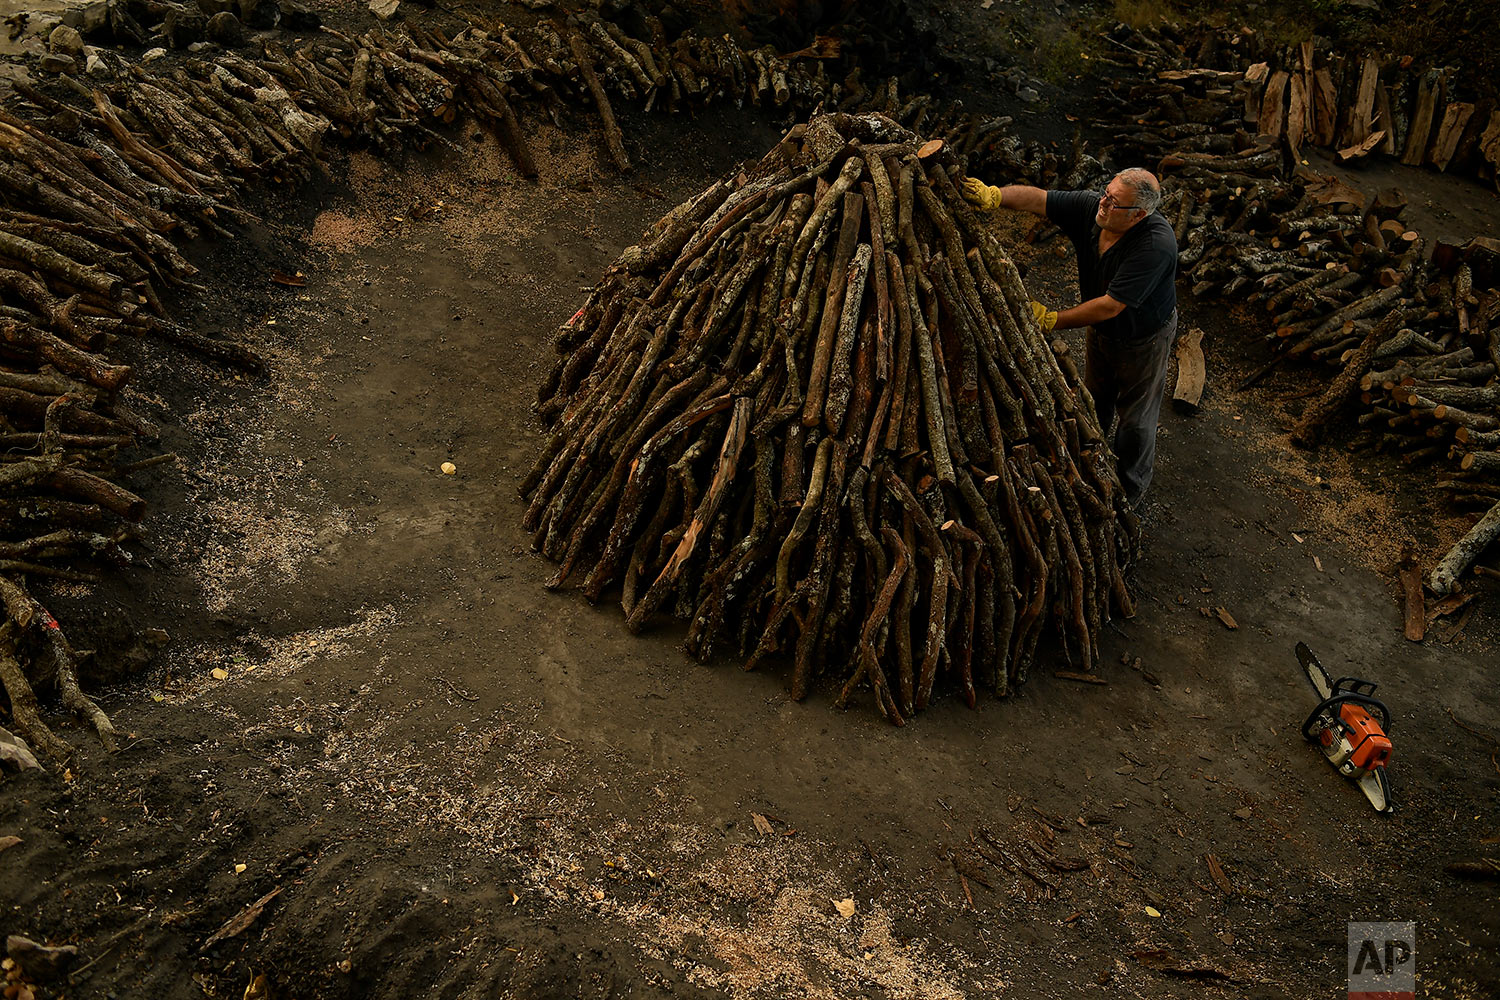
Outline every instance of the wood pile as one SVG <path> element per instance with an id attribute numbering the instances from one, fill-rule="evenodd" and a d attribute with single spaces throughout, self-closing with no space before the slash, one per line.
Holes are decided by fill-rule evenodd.
<path id="1" fill-rule="evenodd" d="M 158 430 L 121 397 L 133 374 L 116 347 L 126 337 L 163 341 L 216 362 L 258 373 L 264 365 L 246 346 L 204 336 L 172 322 L 164 301 L 203 291 L 179 241 L 227 234 L 247 216 L 242 195 L 258 182 L 297 183 L 322 173 L 338 144 L 371 144 L 383 150 L 444 140 L 440 130 L 463 114 L 498 132 L 522 174 L 537 174 L 515 107 L 533 101 L 554 115 L 567 104 L 589 101 L 598 109 L 611 155 L 623 170 L 629 163 L 609 107 L 609 93 L 677 110 L 727 99 L 790 106 L 827 90 L 816 63 L 793 63 L 765 51 L 745 52 L 727 42 L 686 36 L 667 42 L 653 22 L 651 39 L 634 39 L 607 21 L 516 28 L 469 29 L 449 39 L 413 25 L 398 33 L 378 29 L 356 38 L 327 30 L 286 47 L 268 39 L 255 59 L 231 52 L 139 65 L 115 58 L 118 78 L 93 88 L 65 73 L 44 90 L 21 82 L 0 117 L 0 436 L 6 447 L 0 466 L 0 605 L 0 680 L 10 700 L 14 726 L 30 743 L 58 760 L 72 752 L 41 720 L 35 690 L 53 690 L 112 747 L 112 724 L 79 687 L 81 661 L 53 616 L 33 597 L 29 583 L 41 577 L 86 583 L 98 578 L 80 563 L 128 564 L 146 504 L 126 486 L 131 473 L 175 458 L 150 454 Z"/>
<path id="2" fill-rule="evenodd" d="M 268 39 L 259 58 L 248 59 L 226 50 L 158 72 L 111 57 L 122 75 L 145 83 L 150 90 L 140 100 L 168 125 L 187 122 L 190 136 L 211 135 L 243 172 L 306 173 L 305 151 L 315 153 L 325 134 L 372 143 L 383 150 L 442 140 L 437 128 L 467 114 L 497 131 L 521 173 L 534 178 L 537 170 L 515 108 L 535 102 L 557 122 L 568 109 L 592 105 L 599 117 L 610 157 L 622 171 L 631 167 L 613 105 L 622 100 L 643 110 L 687 111 L 717 103 L 799 109 L 839 91 L 823 74 L 823 56 L 837 56 L 837 49 L 784 58 L 768 46 L 747 50 L 725 38 L 704 38 L 690 32 L 669 40 L 659 19 L 647 16 L 642 38 L 609 20 L 588 17 L 518 26 L 467 27 L 450 36 L 411 22 L 397 29 L 380 26 L 355 37 L 323 26 L 318 33 L 294 38 L 287 47 Z M 72 76 L 57 79 L 82 90 Z M 168 107 L 155 111 L 164 91 Z"/>
<path id="3" fill-rule="evenodd" d="M 1113 607 L 1131 613 L 1122 571 L 1136 544 L 1136 521 L 1125 505 L 1091 404 L 1061 341 L 1049 346 L 1033 319 L 1017 269 L 956 192 L 958 156 L 939 142 L 926 143 L 886 116 L 833 113 L 795 127 L 753 170 L 718 183 L 675 210 L 612 266 L 556 340 L 559 359 L 539 393 L 539 411 L 555 428 L 521 490 L 531 500 L 524 522 L 540 552 L 562 564 L 549 587 L 575 581 L 592 602 L 619 586 L 629 628 L 640 631 L 666 611 L 687 622 L 687 649 L 704 661 L 726 642 L 755 664 L 780 651 L 793 656 L 792 694 L 801 699 L 819 671 L 837 672 L 841 704 L 867 682 L 884 717 L 899 724 L 927 704 L 941 675 L 972 705 L 980 685 L 1004 694 L 1022 683 L 1044 632 L 1055 629 L 1068 656 L 1086 672 L 1096 663 L 1100 630 Z"/>
<path id="4" fill-rule="evenodd" d="M 1488 89 L 1451 66 L 1422 66 L 1408 56 L 1368 53 L 1344 54 L 1320 48 L 1311 40 L 1285 47 L 1268 45 L 1251 29 L 1236 31 L 1204 27 L 1186 31 L 1168 24 L 1138 31 L 1122 24 L 1101 36 L 1112 53 L 1104 61 L 1149 77 L 1149 81 L 1102 97 L 1105 105 L 1134 121 L 1146 101 L 1152 107 L 1150 117 L 1167 126 L 1219 121 L 1226 103 L 1240 109 L 1236 123 L 1295 154 L 1304 147 L 1324 148 L 1345 162 L 1383 154 L 1406 164 L 1476 176 L 1500 187 L 1500 109 L 1493 100 L 1476 96 Z"/>
<path id="5" fill-rule="evenodd" d="M 1108 121 L 1118 122 L 1125 106 L 1141 124 L 1121 133 L 1117 157 L 1156 164 L 1165 184 L 1164 211 L 1177 227 L 1182 272 L 1194 295 L 1262 304 L 1270 315 L 1266 339 L 1272 358 L 1241 385 L 1245 387 L 1288 360 L 1316 364 L 1327 370 L 1292 431 L 1293 443 L 1312 447 L 1333 418 L 1349 419 L 1357 429 L 1353 447 L 1393 453 L 1403 465 L 1439 465 L 1438 488 L 1463 506 L 1493 508 L 1500 501 L 1500 242 L 1481 236 L 1458 246 L 1427 239 L 1404 223 L 1406 200 L 1398 189 L 1361 189 L 1295 164 L 1302 144 L 1337 147 L 1344 160 L 1385 152 L 1439 168 L 1475 161 L 1473 137 L 1471 110 L 1443 100 L 1442 73 L 1401 81 L 1410 67 L 1370 57 L 1322 63 L 1305 44 L 1275 63 L 1255 62 L 1242 69 L 1220 69 L 1251 58 L 1225 43 L 1216 66 L 1182 66 L 1181 50 L 1162 42 L 1154 79 L 1105 97 Z M 1449 567 L 1428 577 L 1429 588 L 1445 596 L 1497 532 L 1491 528 L 1483 545 L 1471 537 L 1455 549 L 1469 554 L 1457 573 Z M 1384 123 L 1392 143 L 1377 141 Z"/>
<path id="6" fill-rule="evenodd" d="M 57 689 L 65 706 L 92 725 L 108 747 L 114 747 L 113 726 L 79 686 L 80 661 L 54 617 L 33 596 L 27 582 L 43 577 L 84 583 L 96 579 L 78 563 L 128 564 L 146 504 L 125 485 L 130 473 L 174 459 L 169 453 L 127 460 L 132 449 L 150 450 L 158 430 L 121 398 L 134 370 L 116 359 L 121 339 L 146 337 L 170 342 L 224 363 L 258 371 L 260 359 L 241 345 L 205 337 L 172 323 L 160 295 L 194 288 L 195 270 L 172 240 L 222 228 L 235 215 L 232 183 L 212 160 L 211 145 L 193 146 L 181 134 L 170 145 L 152 137 L 139 118 L 98 90 L 74 107 L 17 83 L 26 102 L 0 114 L 0 436 L 6 447 L 0 470 L 0 599 L 6 618 L 0 626 L 0 676 L 20 735 L 49 755 L 61 759 L 72 752 L 39 717 L 34 684 Z"/>

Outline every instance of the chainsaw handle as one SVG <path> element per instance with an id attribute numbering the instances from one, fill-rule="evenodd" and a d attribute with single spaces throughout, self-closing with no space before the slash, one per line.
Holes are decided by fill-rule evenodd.
<path id="1" fill-rule="evenodd" d="M 1373 696 L 1378 687 L 1377 683 L 1353 677 L 1346 676 L 1338 679 L 1331 686 L 1331 694 L 1336 694 L 1345 691 L 1368 696 Z"/>
<path id="2" fill-rule="evenodd" d="M 1390 729 L 1390 713 L 1383 702 L 1367 695 L 1350 691 L 1344 691 L 1321 701 L 1313 710 L 1302 725 L 1302 732 L 1305 739 L 1313 742 L 1316 738 L 1313 734 L 1315 724 L 1326 711 L 1347 703 L 1357 704 L 1377 714 L 1382 729 L 1389 735 Z M 1338 712 L 1331 713 L 1337 718 Z"/>

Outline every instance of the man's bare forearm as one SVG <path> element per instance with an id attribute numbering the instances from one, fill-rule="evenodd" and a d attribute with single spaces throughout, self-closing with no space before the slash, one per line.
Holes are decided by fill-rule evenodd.
<path id="1" fill-rule="evenodd" d="M 1044 217 L 1046 213 L 1047 192 L 1041 188 L 1025 185 L 1008 185 L 1001 188 L 1003 208 L 1018 211 L 1022 211 Z"/>
<path id="2" fill-rule="evenodd" d="M 1059 311 L 1055 329 L 1071 329 L 1089 326 L 1118 316 L 1125 308 L 1125 304 L 1105 294 L 1068 309 Z"/>

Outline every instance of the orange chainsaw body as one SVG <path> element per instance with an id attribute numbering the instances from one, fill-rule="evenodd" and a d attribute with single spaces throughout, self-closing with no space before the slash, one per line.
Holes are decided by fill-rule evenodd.
<path id="1" fill-rule="evenodd" d="M 1386 767 L 1392 755 L 1392 743 L 1388 735 L 1391 723 L 1390 713 L 1385 704 L 1373 696 L 1377 685 L 1369 681 L 1347 676 L 1332 680 L 1306 644 L 1298 642 L 1295 652 L 1319 701 L 1303 723 L 1302 732 L 1305 739 L 1319 746 L 1326 759 L 1342 775 L 1356 782 L 1378 812 L 1387 813 L 1393 809 Z"/>
<path id="2" fill-rule="evenodd" d="M 1346 761 L 1359 771 L 1366 772 L 1373 768 L 1386 766 L 1391 756 L 1392 745 L 1378 721 L 1360 705 L 1345 703 L 1340 708 L 1339 717 L 1343 725 L 1343 731 L 1330 726 L 1319 733 L 1319 741 L 1328 755 L 1338 763 Z M 1335 741 L 1342 741 L 1345 745 L 1333 753 Z"/>

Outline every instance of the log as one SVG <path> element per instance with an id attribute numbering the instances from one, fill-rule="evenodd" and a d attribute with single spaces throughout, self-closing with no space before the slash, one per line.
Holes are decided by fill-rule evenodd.
<path id="1" fill-rule="evenodd" d="M 1426 620 L 1426 612 L 1422 586 L 1422 575 L 1414 551 L 1409 547 L 1404 546 L 1399 567 L 1399 577 L 1404 595 L 1404 636 L 1408 641 L 1421 642 L 1425 636 Z"/>
<path id="2" fill-rule="evenodd" d="M 1441 121 L 1427 157 L 1427 162 L 1441 171 L 1446 171 L 1470 118 L 1475 110 L 1475 104 L 1455 101 L 1450 103 L 1445 107 Z"/>
<path id="3" fill-rule="evenodd" d="M 1394 331 L 1400 320 L 1400 312 L 1392 312 L 1370 330 L 1360 345 L 1349 357 L 1340 373 L 1332 380 L 1324 394 L 1308 406 L 1293 428 L 1290 437 L 1293 444 L 1303 447 L 1311 447 L 1316 444 L 1328 419 L 1338 410 L 1355 391 L 1361 377 L 1369 368 L 1376 346 Z"/>
<path id="4" fill-rule="evenodd" d="M 16 656 L 15 623 L 7 620 L 0 627 L 0 685 L 7 695 L 15 728 L 28 743 L 59 763 L 69 760 L 73 753 L 73 748 L 57 737 L 41 718 L 35 693 Z"/>
<path id="5" fill-rule="evenodd" d="M 55 618 L 21 586 L 7 577 L 0 575 L 0 602 L 4 607 L 9 619 L 21 634 L 32 633 L 34 642 L 45 650 L 45 654 L 51 661 L 52 675 L 64 705 L 80 718 L 92 724 L 106 749 L 111 752 L 117 749 L 114 726 L 105 713 L 81 691 L 77 677 L 77 656 L 67 642 Z"/>
<path id="6" fill-rule="evenodd" d="M 1500 471 L 1500 452 L 1484 451 L 1467 452 L 1460 461 L 1460 468 L 1465 472 L 1487 472 L 1492 473 Z"/>
<path id="7" fill-rule="evenodd" d="M 1478 149 L 1481 156 L 1493 167 L 1500 169 L 1500 109 L 1492 112 L 1487 123 L 1480 136 Z"/>
<path id="8" fill-rule="evenodd" d="M 1275 71 L 1268 81 L 1258 120 L 1259 134 L 1277 140 L 1281 138 L 1285 128 L 1287 95 L 1290 74 L 1285 71 Z"/>
<path id="9" fill-rule="evenodd" d="M 1199 411 L 1201 398 L 1206 385 L 1206 365 L 1202 345 L 1204 333 L 1200 328 L 1192 327 L 1178 338 L 1175 349 L 1178 366 L 1178 376 L 1172 399 L 1174 410 L 1185 415 L 1194 415 Z"/>
<path id="10" fill-rule="evenodd" d="M 1500 533 L 1500 502 L 1497 502 L 1437 563 L 1427 581 L 1429 589 L 1441 597 L 1454 592 L 1462 575 L 1483 553 Z"/>
<path id="11" fill-rule="evenodd" d="M 1436 108 L 1443 79 L 1438 70 L 1430 70 L 1422 77 L 1418 87 L 1415 111 L 1413 115 L 1405 147 L 1400 159 L 1404 165 L 1417 166 L 1422 163 L 1426 155 L 1436 113 Z"/>
<path id="12" fill-rule="evenodd" d="M 1326 67 L 1313 72 L 1313 140 L 1315 145 L 1326 148 L 1334 145 L 1338 115 L 1337 91 L 1330 72 Z"/>
<path id="13" fill-rule="evenodd" d="M 617 168 L 623 173 L 631 172 L 631 164 L 623 143 L 623 136 L 616 121 L 608 96 L 599 80 L 589 53 L 587 43 L 580 33 L 570 30 L 568 41 L 573 56 L 599 114 L 608 150 Z"/>
<path id="14" fill-rule="evenodd" d="M 1311 116 L 1310 99 L 1303 75 L 1291 75 L 1289 89 L 1289 102 L 1286 126 L 1286 136 L 1288 145 L 1294 159 L 1300 159 L 1300 150 L 1309 126 Z"/>
<path id="15" fill-rule="evenodd" d="M 1362 146 L 1371 136 L 1379 78 L 1379 64 L 1375 56 L 1366 56 L 1362 63 L 1355 100 L 1351 111 L 1348 141 L 1351 146 Z"/>
<path id="16" fill-rule="evenodd" d="M 144 517 L 146 505 L 144 500 L 127 490 L 100 477 L 78 469 L 61 469 L 51 474 L 45 482 L 64 496 L 97 505 L 116 514 L 128 521 L 137 522 Z"/>

